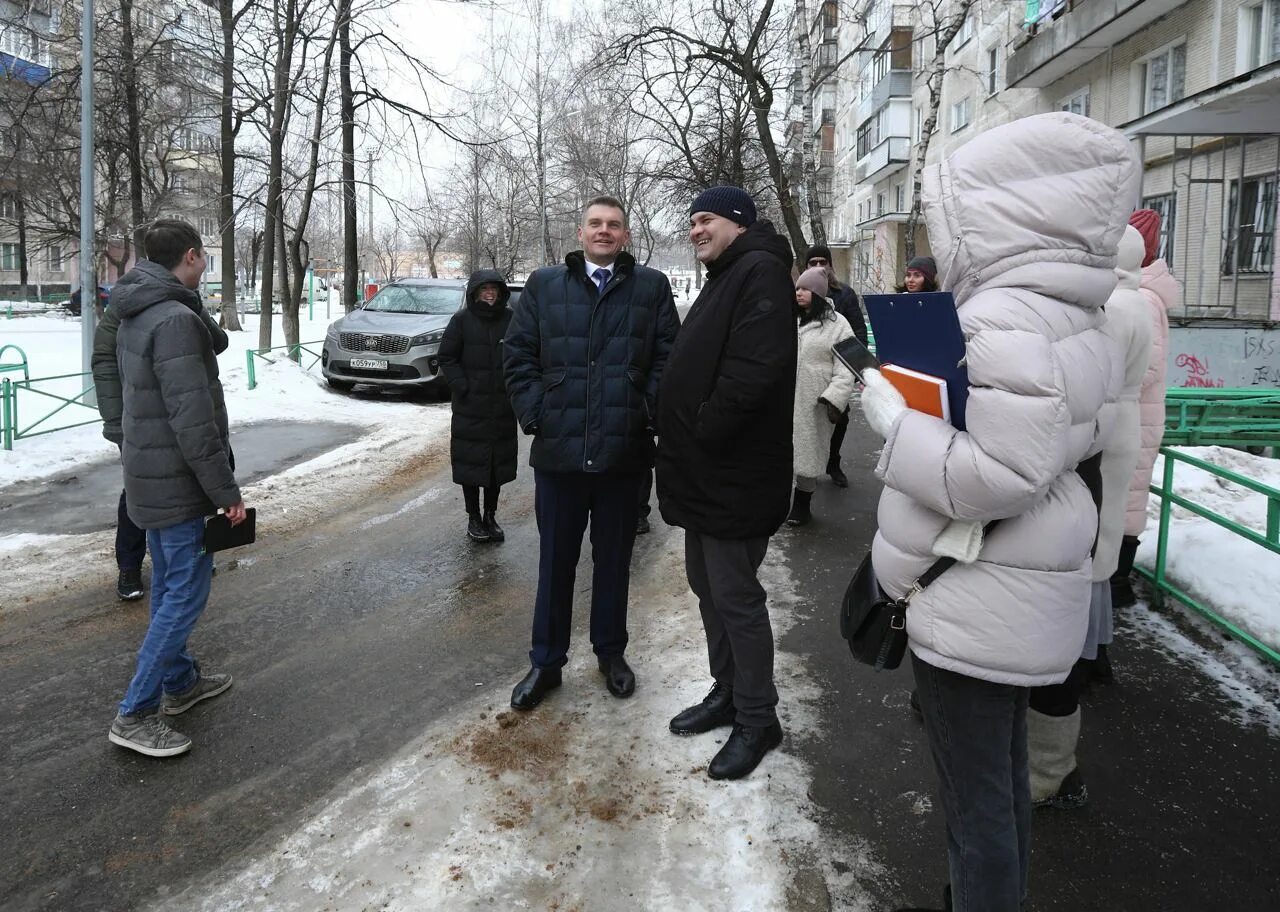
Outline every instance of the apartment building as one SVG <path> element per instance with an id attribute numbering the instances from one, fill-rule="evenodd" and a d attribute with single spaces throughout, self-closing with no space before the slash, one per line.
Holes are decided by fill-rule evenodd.
<path id="1" fill-rule="evenodd" d="M 63 295 L 78 285 L 79 113 L 77 78 L 80 6 L 67 0 L 0 0 L 0 91 L 16 103 L 0 106 L 0 299 Z M 140 137 L 144 173 L 143 186 L 144 218 L 181 217 L 195 225 L 206 240 L 210 279 L 217 280 L 220 256 L 218 224 L 219 164 L 218 153 L 220 80 L 210 51 L 219 39 L 216 11 L 206 0 L 135 0 L 132 23 L 142 90 Z M 96 161 L 99 282 L 113 282 L 132 265 L 137 253 L 125 242 L 133 228 L 130 212 L 127 163 L 119 141 L 124 131 L 121 84 L 119 6 L 109 1 L 98 5 L 97 130 L 99 147 Z M 39 129 L 5 120 L 23 116 L 42 119 Z M 21 282 L 25 262 L 26 286 Z"/>
<path id="2" fill-rule="evenodd" d="M 943 58 L 941 91 L 926 161 L 932 164 L 985 129 L 1036 113 L 1063 109 L 1095 118 L 1132 135 L 1145 161 L 1143 204 L 1165 213 L 1164 252 L 1183 284 L 1179 316 L 1280 320 L 1280 295 L 1275 272 L 1277 178 L 1280 174 L 1280 0 L 974 0 Z M 865 0 L 850 5 L 841 27 L 866 47 L 837 82 L 833 191 L 826 224 L 841 271 L 862 291 L 890 290 L 903 271 L 916 154 L 931 109 L 928 76 L 935 66 L 936 36 L 965 4 L 943 3 L 934 22 L 932 8 Z M 917 231 L 917 249 L 928 251 L 928 237 Z"/>

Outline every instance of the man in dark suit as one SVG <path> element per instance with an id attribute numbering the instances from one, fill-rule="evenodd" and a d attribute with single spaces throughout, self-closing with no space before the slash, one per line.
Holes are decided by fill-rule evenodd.
<path id="1" fill-rule="evenodd" d="M 512 691 L 511 706 L 522 711 L 535 707 L 560 682 L 569 647 L 574 580 L 584 531 L 590 521 L 593 565 L 590 636 L 608 690 L 618 698 L 632 695 L 636 678 L 623 656 L 628 640 L 626 624 L 630 561 L 638 520 L 638 495 L 644 472 L 652 466 L 658 384 L 679 325 L 669 282 L 661 272 L 639 265 L 623 249 L 630 241 L 625 208 L 617 198 L 601 196 L 587 203 L 577 235 L 584 249 L 567 254 L 565 264 L 537 269 L 526 283 L 504 341 L 506 385 L 521 429 L 534 437 L 529 461 L 535 472 L 535 507 L 540 537 L 539 581 L 535 601 L 530 670 Z"/>

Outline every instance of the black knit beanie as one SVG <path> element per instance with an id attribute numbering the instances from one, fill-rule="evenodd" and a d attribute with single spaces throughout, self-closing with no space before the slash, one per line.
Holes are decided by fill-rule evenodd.
<path id="1" fill-rule="evenodd" d="M 829 247 L 819 244 L 815 244 L 809 248 L 804 259 L 805 264 L 816 257 L 824 258 L 829 266 L 832 262 L 832 255 Z"/>
<path id="2" fill-rule="evenodd" d="M 710 188 L 701 192 L 694 200 L 690 208 L 690 216 L 699 212 L 706 212 L 721 216 L 745 227 L 752 225 L 757 219 L 756 207 L 750 195 L 744 189 L 734 186 L 724 185 Z"/>

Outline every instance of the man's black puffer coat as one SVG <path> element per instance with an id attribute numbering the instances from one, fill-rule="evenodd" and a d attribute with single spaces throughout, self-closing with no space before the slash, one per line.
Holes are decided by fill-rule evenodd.
<path id="1" fill-rule="evenodd" d="M 501 274 L 495 270 L 480 270 L 470 277 L 466 293 L 466 305 L 452 317 L 444 333 L 439 352 L 439 361 L 452 394 L 451 457 L 454 482 L 463 485 L 485 486 L 510 482 L 516 478 L 518 445 L 515 417 L 505 387 L 503 375 L 503 341 L 511 320 L 511 311 L 508 307 L 510 292 Z M 501 289 L 497 302 L 490 305 L 478 300 L 477 293 L 481 284 L 496 283 Z"/>
<path id="2" fill-rule="evenodd" d="M 663 376 L 659 399 L 657 486 L 663 520 L 691 531 L 727 539 L 767 537 L 777 530 L 788 514 L 792 479 L 792 421 L 797 355 L 790 245 L 765 221 L 757 221 L 733 242 L 708 269 L 709 279 L 686 317 Z"/>
<path id="3" fill-rule="evenodd" d="M 117 310 L 121 321 L 117 336 L 117 354 L 123 393 L 122 458 L 128 513 L 135 524 L 144 529 L 163 528 L 234 506 L 242 500 L 230 463 L 228 420 L 212 338 L 198 293 L 183 286 L 171 271 L 144 259 L 122 278 L 112 293 L 110 308 Z"/>
<path id="4" fill-rule="evenodd" d="M 505 343 L 505 381 L 520 427 L 534 436 L 529 464 L 537 470 L 552 472 L 640 472 L 652 465 L 652 430 L 660 379 L 679 326 L 669 281 L 663 273 L 637 264 L 627 252 L 618 255 L 611 280 L 601 295 L 586 274 L 583 253 L 576 251 L 567 255 L 565 264 L 536 270 L 528 279 L 514 312 Z"/>

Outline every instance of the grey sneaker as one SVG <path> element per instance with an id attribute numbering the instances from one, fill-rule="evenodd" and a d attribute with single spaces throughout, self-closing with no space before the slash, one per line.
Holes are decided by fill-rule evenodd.
<path id="1" fill-rule="evenodd" d="M 192 743 L 189 737 L 170 728 L 160 717 L 157 712 L 146 715 L 125 716 L 117 715 L 109 729 L 109 740 L 113 743 L 151 757 L 169 757 L 189 751 Z"/>
<path id="2" fill-rule="evenodd" d="M 164 694 L 161 707 L 165 715 L 173 716 L 185 712 L 200 701 L 220 695 L 232 685 L 232 676 L 228 674 L 207 674 L 201 673 L 195 684 L 185 692 L 177 694 Z"/>

